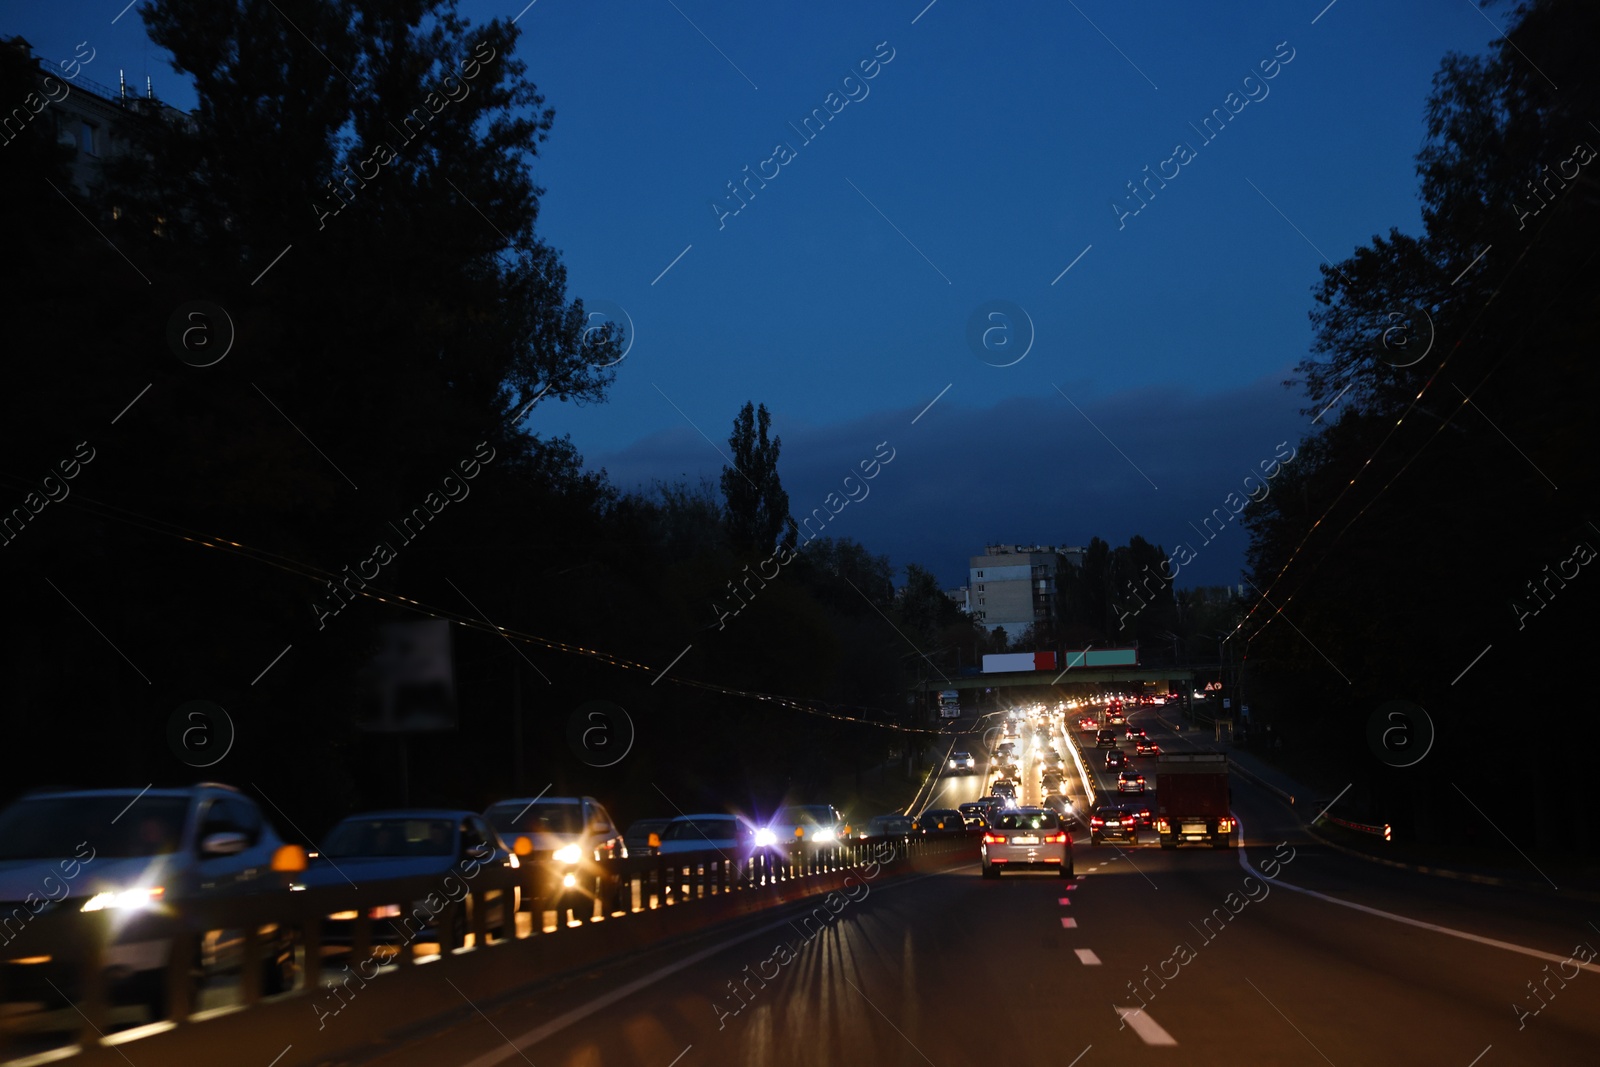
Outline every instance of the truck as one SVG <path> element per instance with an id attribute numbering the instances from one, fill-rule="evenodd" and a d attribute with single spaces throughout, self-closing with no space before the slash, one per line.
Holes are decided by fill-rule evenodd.
<path id="1" fill-rule="evenodd" d="M 958 690 L 946 690 L 939 693 L 940 718 L 959 718 L 961 713 L 960 694 Z"/>
<path id="2" fill-rule="evenodd" d="M 1227 753 L 1218 751 L 1163 752 L 1158 756 L 1157 807 L 1154 825 L 1163 849 L 1172 849 L 1185 842 L 1210 842 L 1214 848 L 1232 848 L 1235 825 L 1230 808 L 1229 764 Z"/>

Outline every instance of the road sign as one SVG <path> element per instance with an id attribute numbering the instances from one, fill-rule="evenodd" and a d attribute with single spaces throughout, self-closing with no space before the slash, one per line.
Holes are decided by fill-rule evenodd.
<path id="1" fill-rule="evenodd" d="M 1231 708 L 1231 698 L 1223 698 L 1222 702 L 1222 706 L 1225 710 Z"/>

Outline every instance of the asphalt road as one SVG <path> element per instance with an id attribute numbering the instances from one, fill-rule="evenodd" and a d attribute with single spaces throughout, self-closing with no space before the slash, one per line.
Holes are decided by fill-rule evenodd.
<path id="1" fill-rule="evenodd" d="M 1377 866 L 1318 847 L 1296 831 L 1292 815 L 1264 792 L 1236 781 L 1234 806 L 1245 832 L 1239 849 L 1092 846 L 1076 834 L 1077 880 L 1017 873 L 984 882 L 974 863 L 954 871 L 871 885 L 824 922 L 798 926 L 804 912 L 767 916 L 518 998 L 376 1054 L 367 1062 L 403 1067 L 549 1065 L 840 1064 L 925 1065 L 1011 1063 L 1335 1064 L 1581 1064 L 1600 1058 L 1600 975 L 1570 959 L 1580 944 L 1600 945 L 1600 917 L 1554 893 L 1536 894 L 1456 883 Z M 946 806 L 977 795 L 987 779 L 974 775 L 943 782 L 928 806 Z M 1158 727 L 1147 714 L 1137 721 L 1155 735 Z"/>

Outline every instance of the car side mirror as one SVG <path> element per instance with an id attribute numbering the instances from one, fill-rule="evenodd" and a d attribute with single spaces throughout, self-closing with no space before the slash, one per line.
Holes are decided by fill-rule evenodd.
<path id="1" fill-rule="evenodd" d="M 217 832 L 203 838 L 200 848 L 201 856 L 210 857 L 235 855 L 247 849 L 248 841 L 244 834 L 236 832 Z"/>

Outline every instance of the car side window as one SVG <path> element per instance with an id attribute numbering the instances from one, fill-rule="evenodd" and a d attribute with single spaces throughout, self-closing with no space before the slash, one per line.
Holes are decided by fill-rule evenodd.
<path id="1" fill-rule="evenodd" d="M 592 805 L 590 817 L 593 832 L 603 836 L 610 836 L 614 831 L 614 825 L 605 809 L 600 804 L 596 803 Z"/>
<path id="2" fill-rule="evenodd" d="M 254 804 L 242 798 L 226 798 L 218 803 L 223 809 L 235 832 L 243 833 L 249 847 L 253 847 L 259 842 L 262 831 L 262 821 L 259 811 Z"/>
<path id="3" fill-rule="evenodd" d="M 223 799 L 215 798 L 204 802 L 198 838 L 198 843 L 202 843 L 213 834 L 238 832 L 230 816 Z"/>

